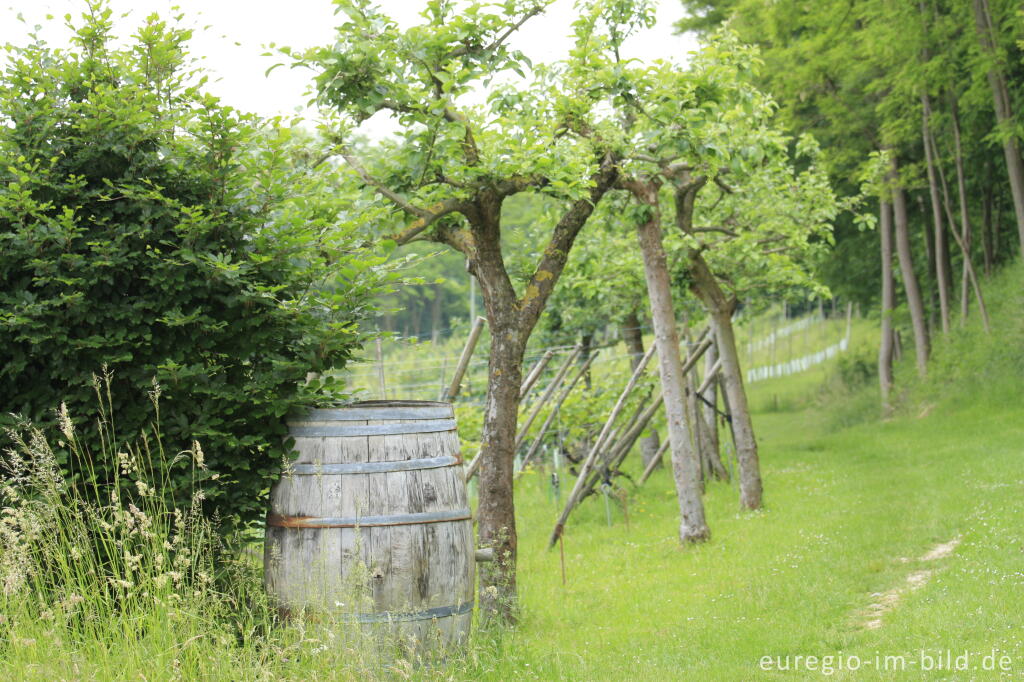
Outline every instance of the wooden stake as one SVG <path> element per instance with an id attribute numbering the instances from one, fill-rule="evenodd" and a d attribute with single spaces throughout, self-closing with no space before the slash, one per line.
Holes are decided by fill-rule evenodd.
<path id="1" fill-rule="evenodd" d="M 443 401 L 444 394 L 445 390 L 445 378 L 447 367 L 447 356 L 443 356 L 440 377 L 440 387 L 439 400 Z"/>
<path id="2" fill-rule="evenodd" d="M 643 485 L 653 472 L 662 458 L 664 453 L 670 445 L 670 441 L 666 438 L 662 443 L 656 454 L 648 464 L 638 481 L 637 486 Z"/>
<path id="3" fill-rule="evenodd" d="M 546 432 L 557 416 L 562 405 L 579 381 L 585 374 L 598 355 L 593 352 L 571 381 L 562 392 L 548 416 L 539 431 L 529 450 L 523 460 L 523 465 L 524 471 L 526 466 L 537 451 Z"/>
<path id="4" fill-rule="evenodd" d="M 581 351 L 581 345 L 577 344 L 573 351 L 560 368 L 558 372 L 535 405 L 528 419 L 517 436 L 514 447 L 517 451 L 521 445 L 527 431 L 541 409 L 561 383 L 567 373 L 569 368 Z M 481 464 L 481 457 L 479 453 L 470 464 L 466 471 L 466 481 L 471 480 L 477 473 Z"/>
<path id="5" fill-rule="evenodd" d="M 450 384 L 448 388 L 442 393 L 441 401 L 451 402 L 459 393 L 463 377 L 467 369 L 476 345 L 486 320 L 482 317 L 477 317 L 472 328 Z"/>
<path id="6" fill-rule="evenodd" d="M 376 356 L 378 368 L 379 390 L 381 400 L 387 400 L 385 381 L 385 376 L 382 351 L 382 342 L 380 338 L 376 338 Z"/>
<path id="7" fill-rule="evenodd" d="M 657 348 L 657 344 L 652 344 L 637 366 L 619 398 L 583 464 L 572 491 L 550 537 L 548 546 L 549 550 L 561 535 L 564 525 L 576 503 L 588 478 L 597 456 L 606 441 L 614 423 L 624 407 L 626 401 L 636 385 Z"/>
<path id="8" fill-rule="evenodd" d="M 523 400 L 528 392 L 536 382 L 543 370 L 554 355 L 555 350 L 548 350 L 537 362 L 531 369 L 523 383 L 520 389 L 519 396 L 520 401 Z"/>
<path id="9" fill-rule="evenodd" d="M 520 429 L 515 442 L 515 447 L 518 451 L 531 425 L 538 415 L 540 411 L 558 389 L 568 372 L 572 364 L 582 351 L 582 346 L 578 343 L 559 369 L 556 375 L 549 384 L 540 398 L 534 405 L 530 414 Z"/>

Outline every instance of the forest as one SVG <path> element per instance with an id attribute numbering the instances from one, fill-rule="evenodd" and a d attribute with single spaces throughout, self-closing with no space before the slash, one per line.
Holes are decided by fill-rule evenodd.
<path id="1" fill-rule="evenodd" d="M 818 679 L 1000 679 L 1024 672 L 1021 505 L 1024 431 L 1024 9 L 1006 0 L 818 0 L 577 0 L 559 60 L 532 60 L 525 45 L 567 0 L 377 2 L 334 0 L 333 39 L 311 47 L 266 46 L 278 69 L 306 75 L 311 115 L 269 118 L 237 109 L 211 93 L 188 10 L 119 15 L 108 0 L 85 0 L 6 45 L 0 92 L 0 671 L 4 679 Z M 677 40 L 662 60 L 630 54 L 655 28 Z M 683 18 L 665 27 L 665 3 Z"/>

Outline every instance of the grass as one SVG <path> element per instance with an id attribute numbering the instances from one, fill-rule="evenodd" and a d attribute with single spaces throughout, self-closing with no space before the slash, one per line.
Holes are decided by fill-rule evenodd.
<path id="1" fill-rule="evenodd" d="M 201 599 L 184 596 L 178 605 L 107 614 L 114 622 L 69 634 L 48 620 L 24 618 L 39 611 L 30 599 L 0 596 L 0 679 L 332 679 L 581 680 L 710 680 L 817 679 L 827 659 L 834 679 L 998 679 L 998 672 L 984 670 L 986 655 L 1009 656 L 1012 677 L 1024 675 L 1024 529 L 1019 512 L 1024 491 L 1023 310 L 1024 268 L 1017 266 L 988 283 L 996 336 L 988 338 L 971 324 L 937 343 L 931 378 L 916 380 L 908 357 L 897 370 L 902 405 L 893 419 L 879 422 L 874 378 L 867 376 L 852 387 L 838 378 L 851 375 L 851 356 L 869 354 L 873 325 L 861 320 L 854 327 L 854 351 L 802 374 L 755 383 L 750 388 L 766 488 L 766 509 L 756 513 L 739 512 L 735 486 L 713 483 L 705 496 L 713 540 L 699 547 L 681 548 L 676 540 L 678 511 L 669 472 L 662 470 L 629 496 L 629 524 L 615 502 L 610 527 L 601 496 L 589 498 L 571 518 L 565 536 L 566 585 L 562 584 L 559 552 L 544 549 L 558 508 L 546 476 L 527 472 L 517 490 L 522 621 L 516 630 L 476 631 L 468 651 L 443 663 L 418 668 L 374 658 L 315 622 L 275 626 L 243 597 L 258 598 L 258 577 L 239 574 L 243 583 L 229 599 L 200 584 Z M 864 627 L 871 605 L 892 588 L 903 592 L 876 630 Z M 813 670 L 762 670 L 765 655 L 774 667 L 787 656 L 819 656 Z M 950 651 L 971 669 L 923 672 L 922 665 Z M 922 561 L 929 549 L 954 538 L 962 540 L 950 557 Z M 907 578 L 924 569 L 931 573 L 917 590 L 907 589 Z M 247 626 L 240 628 L 227 607 L 233 604 L 247 613 Z"/>

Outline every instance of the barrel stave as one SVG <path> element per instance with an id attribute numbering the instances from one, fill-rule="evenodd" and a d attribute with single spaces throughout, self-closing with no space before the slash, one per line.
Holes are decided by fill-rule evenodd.
<path id="1" fill-rule="evenodd" d="M 362 604 L 337 604 L 340 613 L 395 613 L 399 632 L 423 644 L 438 637 L 445 643 L 464 641 L 472 618 L 471 612 L 421 620 L 406 620 L 406 614 L 473 604 L 472 523 L 465 520 L 351 528 L 289 528 L 267 525 L 267 586 L 287 610 L 307 606 L 334 610 L 336 602 L 349 600 L 355 578 L 369 578 L 363 585 L 371 598 Z M 356 518 L 453 511 L 469 507 L 461 468 L 457 465 L 389 472 L 284 475 L 271 492 L 271 512 L 286 517 L 333 517 Z M 459 444 L 455 430 L 438 431 L 438 419 L 451 419 L 451 406 L 431 405 L 428 409 L 405 403 L 398 411 L 375 405 L 334 411 L 315 411 L 311 418 L 295 424 L 297 433 L 311 424 L 365 427 L 364 432 L 386 431 L 390 425 L 407 424 L 411 427 L 394 429 L 413 432 L 376 435 L 295 436 L 296 464 L 312 465 L 410 461 L 458 454 Z M 381 418 L 390 413 L 427 419 L 401 419 Z M 417 421 L 423 423 L 425 432 L 414 432 Z M 273 564 L 268 557 L 275 552 L 279 555 Z"/>

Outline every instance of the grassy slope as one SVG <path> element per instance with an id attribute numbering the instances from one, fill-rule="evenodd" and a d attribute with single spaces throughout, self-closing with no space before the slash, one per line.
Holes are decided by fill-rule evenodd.
<path id="1" fill-rule="evenodd" d="M 537 477 L 519 493 L 521 584 L 525 616 L 521 629 L 500 641 L 497 654 L 482 648 L 459 674 L 486 679 L 757 679 L 785 675 L 759 671 L 758 662 L 763 655 L 856 655 L 866 662 L 877 655 L 907 655 L 906 679 L 918 679 L 919 650 L 970 651 L 976 664 L 995 647 L 1012 656 L 1015 675 L 1024 674 L 1024 530 L 1021 516 L 1024 487 L 1024 405 L 1022 401 L 1022 270 L 1004 273 L 990 288 L 998 339 L 985 339 L 972 327 L 937 345 L 935 378 L 923 385 L 901 375 L 908 392 L 903 413 L 885 424 L 866 416 L 864 406 L 874 404 L 872 385 L 832 406 L 788 400 L 792 410 L 757 414 L 767 492 L 767 510 L 756 514 L 738 513 L 734 487 L 714 484 L 706 497 L 714 540 L 700 548 L 680 549 L 675 539 L 676 501 L 668 472 L 660 472 L 632 499 L 629 529 L 616 508 L 614 527 L 607 527 L 602 500 L 590 499 L 572 518 L 565 543 L 568 586 L 561 585 L 558 551 L 543 550 L 556 510 L 545 483 Z M 903 585 L 911 572 L 923 568 L 939 569 L 924 587 L 906 594 L 877 631 L 860 626 L 873 594 Z M 814 383 L 803 375 L 753 385 L 754 405 L 772 405 L 766 396 Z M 957 536 L 964 540 L 953 556 L 926 564 L 918 559 L 934 545 Z M 836 678 L 889 679 L 894 674 L 875 672 L 866 664 L 857 675 L 836 672 Z M 834 425 L 859 419 L 862 424 L 838 430 Z M 957 674 L 985 678 L 985 672 Z"/>
<path id="2" fill-rule="evenodd" d="M 1024 267 L 1016 267 L 987 285 L 997 334 L 987 338 L 972 324 L 938 343 L 929 382 L 917 381 L 907 361 L 898 373 L 903 403 L 897 418 L 881 424 L 876 418 L 876 391 L 872 383 L 854 392 L 825 382 L 836 361 L 799 375 L 751 385 L 767 492 L 767 509 L 758 513 L 739 513 L 735 487 L 715 483 L 706 497 L 714 538 L 705 546 L 683 549 L 676 543 L 676 502 L 668 471 L 661 471 L 631 497 L 628 528 L 618 507 L 609 528 L 601 498 L 587 500 L 570 521 L 565 542 L 568 585 L 561 585 L 559 554 L 543 549 L 558 510 L 541 475 L 524 476 L 518 495 L 523 622 L 519 628 L 494 635 L 477 631 L 466 658 L 452 658 L 446 666 L 394 670 L 386 679 L 752 680 L 779 677 L 816 679 L 821 673 L 764 673 L 757 666 L 762 656 L 845 654 L 871 661 L 877 655 L 905 655 L 915 663 L 921 649 L 967 651 L 977 658 L 995 648 L 1011 656 L 1015 676 L 1024 673 L 1024 531 L 1021 515 L 1024 483 Z M 234 628 L 224 626 L 187 597 L 141 616 L 147 622 L 103 623 L 76 640 L 65 639 L 43 620 L 4 627 L 11 615 L 1 608 L 0 641 L 0 679 L 122 679 L 311 680 L 366 679 L 381 673 L 380 665 L 324 636 L 314 624 L 270 629 L 265 641 L 258 636 L 266 622 L 241 623 L 251 645 L 239 646 Z M 904 584 L 908 575 L 925 567 L 936 570 L 932 579 L 885 615 L 882 628 L 868 631 L 860 625 L 874 595 Z M 919 669 L 910 663 L 905 674 L 878 672 L 866 666 L 858 675 L 836 672 L 835 679 L 922 679 Z M 932 546 L 957 536 L 964 540 L 953 555 L 935 562 L 918 561 Z M 863 321 L 854 328 L 854 349 L 870 347 L 873 330 Z M 978 670 L 925 677 L 929 679 L 990 679 L 994 675 Z M 846 358 L 870 355 L 870 350 L 853 350 Z"/>

